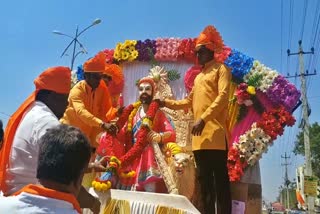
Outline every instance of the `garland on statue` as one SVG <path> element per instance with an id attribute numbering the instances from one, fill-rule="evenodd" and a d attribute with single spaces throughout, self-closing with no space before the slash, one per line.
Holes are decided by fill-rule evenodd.
<path id="1" fill-rule="evenodd" d="M 152 129 L 153 121 L 156 114 L 159 108 L 159 104 L 153 100 L 150 105 L 147 112 L 145 117 L 142 119 L 142 123 L 137 133 L 137 140 L 135 144 L 131 146 L 127 153 L 119 158 L 115 156 L 111 156 L 106 172 L 101 178 L 97 178 L 92 182 L 92 186 L 99 191 L 104 191 L 110 189 L 112 185 L 111 181 L 111 177 L 116 173 L 123 178 L 128 178 L 133 177 L 136 175 L 135 171 L 124 172 L 120 169 L 127 166 L 134 160 L 140 156 L 145 148 L 148 144 L 147 137 L 148 132 Z M 127 127 L 125 140 L 127 145 L 132 144 L 132 132 L 133 118 L 141 105 L 140 101 L 137 102 L 126 107 L 123 113 L 119 119 L 116 124 L 118 129 L 123 127 L 127 121 Z"/>
<path id="2" fill-rule="evenodd" d="M 141 155 L 144 149 L 148 144 L 147 137 L 148 132 L 150 131 L 152 127 L 152 123 L 157 112 L 159 108 L 159 104 L 157 102 L 153 101 L 150 105 L 147 112 L 145 117 L 142 120 L 142 124 L 137 133 L 137 142 L 130 148 L 126 154 L 121 157 L 119 157 L 119 159 L 121 163 L 121 167 L 125 167 L 135 159 Z M 127 134 L 132 136 L 132 128 L 133 118 L 141 104 L 141 102 L 139 101 L 135 103 L 130 105 L 126 108 L 116 124 L 118 128 L 119 128 L 123 127 L 126 122 L 128 121 Z M 131 139 L 128 138 L 130 137 L 126 137 L 126 144 L 131 144 Z"/>

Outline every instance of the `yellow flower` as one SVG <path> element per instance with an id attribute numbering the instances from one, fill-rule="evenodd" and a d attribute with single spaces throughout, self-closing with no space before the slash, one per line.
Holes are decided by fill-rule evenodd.
<path id="1" fill-rule="evenodd" d="M 120 50 L 122 45 L 121 43 L 117 43 L 116 48 L 116 50 Z"/>
<path id="2" fill-rule="evenodd" d="M 123 60 L 127 60 L 129 57 L 129 53 L 125 51 L 123 53 L 122 51 L 121 57 Z"/>
<path id="3" fill-rule="evenodd" d="M 132 52 L 136 51 L 135 47 L 131 45 L 128 49 L 129 49 L 129 52 L 131 52 L 132 55 Z"/>
<path id="4" fill-rule="evenodd" d="M 135 50 L 131 52 L 131 56 L 134 58 L 132 59 L 136 59 L 137 58 L 139 54 L 138 51 Z"/>
<path id="5" fill-rule="evenodd" d="M 114 58 L 118 60 L 121 59 L 121 56 L 119 52 L 117 51 L 115 52 L 114 53 Z"/>
<path id="6" fill-rule="evenodd" d="M 253 86 L 248 86 L 247 88 L 247 92 L 252 95 L 255 95 L 256 94 L 255 87 Z"/>
<path id="7" fill-rule="evenodd" d="M 100 182 L 97 182 L 95 186 L 95 189 L 99 191 L 101 191 L 102 190 L 102 186 Z"/>
<path id="8" fill-rule="evenodd" d="M 101 186 L 102 191 L 104 191 L 108 190 L 108 185 L 104 183 L 102 183 Z"/>
<path id="9" fill-rule="evenodd" d="M 129 47 L 131 44 L 131 40 L 125 40 L 124 44 L 123 45 L 127 47 Z"/>
<path id="10" fill-rule="evenodd" d="M 141 105 L 141 101 L 138 101 L 134 103 L 133 106 L 135 108 L 139 107 Z"/>
<path id="11" fill-rule="evenodd" d="M 110 181 L 107 181 L 107 185 L 110 190 L 112 184 L 111 183 Z"/>

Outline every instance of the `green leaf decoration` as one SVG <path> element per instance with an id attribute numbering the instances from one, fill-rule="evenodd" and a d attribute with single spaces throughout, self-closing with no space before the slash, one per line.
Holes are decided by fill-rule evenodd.
<path id="1" fill-rule="evenodd" d="M 171 70 L 167 71 L 167 73 L 169 81 L 174 81 L 180 79 L 181 75 L 177 70 Z"/>

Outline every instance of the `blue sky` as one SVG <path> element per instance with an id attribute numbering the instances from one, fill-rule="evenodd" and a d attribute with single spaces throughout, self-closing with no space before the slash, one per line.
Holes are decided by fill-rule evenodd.
<path id="1" fill-rule="evenodd" d="M 231 0 L 218 1 L 208 0 L 193 1 L 189 0 L 180 1 L 164 0 L 160 1 L 146 0 L 129 1 L 129 0 L 116 1 L 94 0 L 96 1 L 72 0 L 66 1 L 62 0 L 48 1 L 35 0 L 31 1 L 1 1 L 0 24 L 1 28 L 0 39 L 1 58 L 0 69 L 1 74 L 0 83 L 0 118 L 6 123 L 8 118 L 6 114 L 11 115 L 21 103 L 33 90 L 33 79 L 45 68 L 56 65 L 70 65 L 70 57 L 60 58 L 60 54 L 69 42 L 68 38 L 52 34 L 52 30 L 59 30 L 65 33 L 73 35 L 78 24 L 81 29 L 89 25 L 96 18 L 102 19 L 102 23 L 90 29 L 80 38 L 90 54 L 76 58 L 78 65 L 88 57 L 105 48 L 113 48 L 117 42 L 127 39 L 141 39 L 163 37 L 196 37 L 203 28 L 209 24 L 215 25 L 222 35 L 226 44 L 241 51 L 280 72 L 294 75 L 297 70 L 297 57 L 287 58 L 286 51 L 289 47 L 293 53 L 298 50 L 298 40 L 302 38 L 304 49 L 308 51 L 313 43 L 313 24 L 316 13 L 316 0 L 309 0 L 303 29 L 304 0 L 275 0 L 263 1 L 249 0 L 245 1 Z M 278 140 L 261 161 L 261 168 L 263 188 L 263 196 L 269 200 L 275 200 L 279 187 L 283 181 L 284 170 L 281 166 L 281 156 L 286 152 L 291 155 L 289 170 L 290 179 L 294 178 L 294 170 L 304 159 L 300 157 L 295 157 L 291 152 L 295 136 L 299 130 L 296 126 L 286 130 L 285 135 Z M 320 121 L 320 92 L 319 88 L 320 78 L 318 74 L 308 79 L 308 95 L 312 111 L 310 122 Z M 310 64 L 310 69 L 319 68 L 319 59 L 316 63 L 309 63 L 309 56 L 305 56 L 305 62 L 306 68 Z M 315 59 L 319 57 L 318 35 L 315 44 Z M 292 77 L 291 81 L 299 86 L 299 80 Z M 301 113 L 299 108 L 295 114 L 299 121 Z M 292 11 L 292 18 L 290 22 L 290 11 Z M 283 10 L 280 9 L 283 2 Z"/>

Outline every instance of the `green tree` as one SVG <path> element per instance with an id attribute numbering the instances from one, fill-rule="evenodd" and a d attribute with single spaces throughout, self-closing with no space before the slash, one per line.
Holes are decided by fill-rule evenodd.
<path id="1" fill-rule="evenodd" d="M 320 162 L 320 125 L 316 122 L 310 126 L 309 133 L 310 140 L 311 160 L 312 164 L 313 174 L 320 178 L 320 166 L 319 168 Z M 293 152 L 296 154 L 305 155 L 304 142 L 304 135 L 302 130 L 297 136 L 297 141 L 295 142 L 295 146 Z"/>

